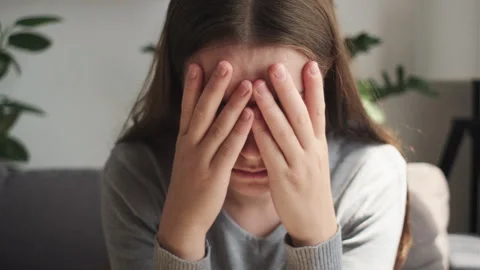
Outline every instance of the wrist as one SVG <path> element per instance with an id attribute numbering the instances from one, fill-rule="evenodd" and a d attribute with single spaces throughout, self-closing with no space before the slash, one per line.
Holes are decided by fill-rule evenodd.
<path id="1" fill-rule="evenodd" d="M 293 234 L 289 234 L 292 246 L 297 247 L 316 246 L 332 238 L 336 234 L 338 229 L 338 225 L 336 220 L 335 213 L 328 218 L 323 219 L 323 222 L 317 224 L 319 225 L 311 225 L 307 227 L 303 232 L 308 232 L 301 234 L 297 235 Z"/>
<path id="2" fill-rule="evenodd" d="M 335 235 L 335 233 L 330 233 L 332 234 L 322 234 L 314 235 L 303 238 L 296 238 L 292 236 L 290 236 L 290 243 L 292 247 L 298 247 L 296 248 L 303 247 L 312 247 L 317 246 L 324 242 L 325 242 Z"/>
<path id="3" fill-rule="evenodd" d="M 206 233 L 205 233 L 191 229 L 182 229 L 176 228 L 172 230 L 167 229 L 161 225 L 157 234 L 157 239 L 161 247 L 168 251 L 174 255 L 184 260 L 189 261 L 199 261 L 205 257 L 206 247 Z"/>

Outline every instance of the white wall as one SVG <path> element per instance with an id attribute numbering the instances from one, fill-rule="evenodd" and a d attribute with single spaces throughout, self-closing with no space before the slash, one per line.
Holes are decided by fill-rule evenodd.
<path id="1" fill-rule="evenodd" d="M 343 30 L 347 34 L 355 33 L 365 30 L 382 38 L 384 42 L 381 46 L 370 53 L 355 60 L 354 65 L 354 71 L 357 76 L 378 78 L 380 69 L 386 69 L 392 73 L 394 68 L 398 64 L 403 64 L 410 72 L 419 70 L 420 60 L 428 59 L 419 53 L 428 52 L 423 41 L 433 33 L 420 31 L 425 22 L 434 19 L 427 17 L 438 13 L 425 12 L 430 6 L 439 4 L 438 0 L 405 0 L 401 1 L 389 0 L 365 0 L 361 1 L 347 0 L 337 0 L 339 17 Z M 416 93 L 408 93 L 404 95 L 389 98 L 380 103 L 387 116 L 387 125 L 401 138 L 408 160 L 412 162 L 426 162 L 438 164 L 450 127 L 451 120 L 455 117 L 469 117 L 471 112 L 471 85 L 467 82 L 435 82 L 431 85 L 439 91 L 440 95 L 437 99 L 427 98 Z M 465 136 L 449 179 L 451 191 L 451 218 L 450 231 L 455 232 L 464 232 L 468 230 L 469 213 L 470 169 L 470 159 L 471 145 L 469 136 Z M 449 18 L 448 21 L 456 26 L 449 25 L 450 32 L 457 31 L 452 37 L 464 37 L 457 40 L 463 40 L 467 37 L 472 37 L 462 25 L 463 18 Z M 468 61 L 478 55 L 469 55 L 469 50 L 455 50 L 456 58 Z M 468 63 L 458 62 L 457 66 L 464 70 Z M 456 39 L 452 39 L 447 43 L 454 47 Z M 463 12 L 447 14 L 454 16 L 460 16 Z M 473 0 L 464 3 L 472 6 Z M 466 49 L 468 45 L 462 44 Z"/>
<path id="2" fill-rule="evenodd" d="M 24 72 L 20 79 L 13 76 L 0 83 L 0 90 L 20 99 L 28 101 L 43 108 L 48 114 L 45 118 L 23 117 L 13 132 L 29 146 L 32 156 L 29 167 L 100 167 L 105 160 L 116 136 L 140 88 L 149 65 L 150 57 L 139 52 L 141 46 L 156 39 L 163 23 L 167 0 L 113 1 L 0 0 L 0 17 L 2 22 L 13 21 L 17 16 L 41 13 L 51 13 L 61 15 L 66 21 L 60 25 L 45 27 L 44 31 L 54 39 L 54 47 L 48 52 L 35 56 L 17 53 Z M 355 60 L 355 75 L 378 77 L 381 68 L 392 71 L 397 64 L 402 64 L 411 69 L 414 63 L 414 23 L 411 17 L 417 0 L 337 0 L 338 13 L 342 28 L 347 35 L 364 30 L 382 37 L 384 44 L 370 53 Z M 464 84 L 436 85 L 443 95 L 437 100 L 428 99 L 413 93 L 389 99 L 384 102 L 384 107 L 389 119 L 388 125 L 396 131 L 403 140 L 408 149 L 416 149 L 407 153 L 410 160 L 437 163 L 452 117 L 469 114 L 469 86 Z M 467 219 L 466 210 L 468 170 L 468 141 L 463 147 L 456 167 L 451 178 L 453 208 L 462 210 L 452 212 L 452 231 L 466 230 Z"/>
<path id="3" fill-rule="evenodd" d="M 123 120 L 141 86 L 150 61 L 149 56 L 138 52 L 141 46 L 156 39 L 162 27 L 167 0 L 117 1 L 102 1 L 8 0 L 2 0 L 0 7 L 1 22 L 11 22 L 19 16 L 42 13 L 58 14 L 66 19 L 63 24 L 41 28 L 54 40 L 54 46 L 45 53 L 33 56 L 20 52 L 16 54 L 24 71 L 21 77 L 12 76 L 0 83 L 1 91 L 40 106 L 48 113 L 44 119 L 28 116 L 23 117 L 13 132 L 28 145 L 32 156 L 28 167 L 63 167 L 100 166 L 105 159 Z M 349 0 L 338 0 L 338 12 L 345 33 L 356 33 L 363 30 L 379 35 L 384 39 L 384 44 L 369 55 L 361 56 L 355 63 L 358 76 L 378 76 L 379 66 L 391 69 L 400 62 L 408 66 L 412 65 L 408 14 L 411 9 L 410 1 L 380 0 L 357 1 Z"/>
<path id="4" fill-rule="evenodd" d="M 25 142 L 31 153 L 30 167 L 98 167 L 102 165 L 125 118 L 142 84 L 150 63 L 150 56 L 139 52 L 142 46 L 156 39 L 163 24 L 166 1 L 82 1 L 2 0 L 0 4 L 0 16 L 2 23 L 12 22 L 19 16 L 34 14 L 56 14 L 65 18 L 62 24 L 43 27 L 42 31 L 48 34 L 54 41 L 54 46 L 47 52 L 34 56 L 20 52 L 16 54 L 23 69 L 23 75 L 17 78 L 11 73 L 7 80 L 0 83 L 0 90 L 19 99 L 30 102 L 44 109 L 48 114 L 43 118 L 24 116 L 14 130 L 15 134 Z"/>
<path id="5" fill-rule="evenodd" d="M 354 62 L 354 74 L 360 77 L 379 77 L 379 69 L 386 69 L 389 71 L 393 71 L 397 64 L 403 64 L 407 69 L 412 67 L 413 62 L 412 33 L 411 31 L 413 23 L 411 17 L 415 0 L 364 0 L 360 1 L 350 0 L 336 0 L 338 17 L 342 30 L 346 35 L 355 34 L 364 31 L 377 36 L 381 38 L 383 43 L 367 54 L 358 56 Z"/>

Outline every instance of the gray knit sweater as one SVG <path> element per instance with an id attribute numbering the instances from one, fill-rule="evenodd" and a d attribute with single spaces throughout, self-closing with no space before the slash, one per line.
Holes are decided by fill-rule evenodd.
<path id="1" fill-rule="evenodd" d="M 142 270 L 158 269 L 173 270 L 240 270 L 255 269 L 260 270 L 287 269 L 292 270 L 361 269 L 384 270 L 393 268 L 403 225 L 407 192 L 406 175 L 406 163 L 398 151 L 391 145 L 368 145 L 339 138 L 329 138 L 328 143 L 331 174 L 332 192 L 339 229 L 335 236 L 317 246 L 296 248 L 287 244 L 285 228 L 281 225 L 266 237 L 261 238 L 253 236 L 241 228 L 225 211 L 221 212 L 207 235 L 206 252 L 205 258 L 197 262 L 184 261 L 159 246 L 156 236 L 170 177 L 170 170 L 174 152 L 172 144 L 165 146 L 149 146 L 139 143 L 119 144 L 113 149 L 105 167 L 102 183 L 102 214 L 104 231 L 112 269 L 117 270 L 129 269 Z"/>

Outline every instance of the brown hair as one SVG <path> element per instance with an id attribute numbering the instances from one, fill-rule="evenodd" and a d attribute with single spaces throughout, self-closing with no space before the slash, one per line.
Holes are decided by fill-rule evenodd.
<path id="1" fill-rule="evenodd" d="M 168 133 L 176 137 L 180 116 L 184 62 L 198 50 L 219 42 L 227 42 L 257 45 L 278 45 L 291 46 L 299 49 L 312 59 L 318 62 L 324 75 L 327 126 L 326 132 L 368 142 L 398 144 L 382 127 L 371 121 L 364 109 L 349 67 L 349 57 L 338 27 L 332 0 L 172 0 L 169 5 L 163 32 L 156 48 L 153 64 L 147 81 L 130 114 L 131 126 L 127 128 L 119 141 L 137 141 L 152 142 Z M 401 240 L 398 250 L 395 269 L 400 268 L 406 258 L 411 242 L 408 223 L 408 197 L 407 208 Z"/>

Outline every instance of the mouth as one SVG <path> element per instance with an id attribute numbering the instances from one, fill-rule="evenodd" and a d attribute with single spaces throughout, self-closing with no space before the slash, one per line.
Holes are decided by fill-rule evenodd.
<path id="1" fill-rule="evenodd" d="M 249 178 L 258 179 L 265 178 L 269 175 L 268 174 L 266 169 L 256 170 L 240 169 L 236 169 L 234 168 L 231 173 L 244 178 Z"/>

